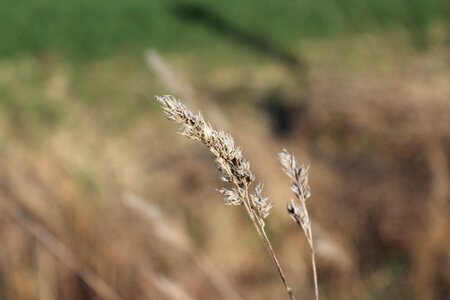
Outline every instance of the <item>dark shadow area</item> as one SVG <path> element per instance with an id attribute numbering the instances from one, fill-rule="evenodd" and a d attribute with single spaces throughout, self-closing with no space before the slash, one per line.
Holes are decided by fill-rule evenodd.
<path id="1" fill-rule="evenodd" d="M 279 61 L 297 72 L 306 73 L 307 69 L 306 64 L 287 50 L 269 40 L 268 38 L 261 36 L 238 27 L 227 20 L 219 14 L 206 7 L 190 3 L 177 3 L 171 8 L 175 16 L 185 21 L 198 24 L 234 42 L 244 45 L 265 56 Z"/>
<path id="2" fill-rule="evenodd" d="M 292 111 L 298 112 L 296 108 L 289 105 L 284 97 L 277 91 L 270 91 L 261 101 L 260 108 L 264 111 L 270 120 L 272 131 L 275 137 L 280 138 L 284 138 L 290 136 L 295 128 L 295 116 Z"/>

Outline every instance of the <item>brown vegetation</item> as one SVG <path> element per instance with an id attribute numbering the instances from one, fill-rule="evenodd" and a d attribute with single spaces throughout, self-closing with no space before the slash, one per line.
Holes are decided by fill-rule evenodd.
<path id="1" fill-rule="evenodd" d="M 79 100 L 87 96 L 76 89 L 77 79 L 64 65 L 45 62 L 47 72 L 37 92 L 50 95 L 48 103 L 66 107 L 67 120 L 55 127 L 23 127 L 27 114 L 21 114 L 22 102 L 18 102 L 14 112 L 0 120 L 0 299 L 250 299 L 280 299 L 287 295 L 268 259 L 261 255 L 261 245 L 244 211 L 224 206 L 215 190 L 221 186 L 207 151 L 179 137 L 157 109 L 146 111 L 118 133 L 110 130 L 108 123 L 127 106 L 92 107 Z M 312 65 L 308 78 L 308 90 L 298 90 L 287 72 L 275 65 L 265 64 L 253 69 L 225 66 L 209 69 L 189 79 L 201 94 L 192 107 L 221 115 L 238 144 L 242 145 L 258 178 L 264 178 L 266 192 L 272 197 L 273 209 L 265 228 L 297 298 L 312 299 L 314 295 L 309 245 L 286 213 L 286 203 L 291 197 L 287 181 L 274 154 L 284 147 L 291 149 L 301 161 L 311 165 L 310 184 L 315 199 L 307 204 L 312 217 L 316 263 L 322 299 L 445 299 L 450 292 L 449 207 L 450 103 L 450 73 L 445 64 L 446 56 L 435 52 L 381 69 L 349 70 L 336 66 Z M 107 80 L 112 68 L 100 63 L 85 70 L 83 74 L 95 87 L 108 86 L 108 92 L 92 94 L 97 97 L 115 97 L 123 91 L 133 99 L 149 98 L 160 88 L 155 77 L 146 78 L 143 71 L 118 59 L 121 81 Z M 33 69 L 33 63 L 14 66 L 4 64 L 0 80 L 19 82 L 9 90 L 18 99 L 27 99 L 33 92 L 24 82 L 23 75 Z M 200 73 L 195 64 L 179 63 L 190 74 Z M 130 100 L 129 104 L 140 108 L 141 102 Z"/>

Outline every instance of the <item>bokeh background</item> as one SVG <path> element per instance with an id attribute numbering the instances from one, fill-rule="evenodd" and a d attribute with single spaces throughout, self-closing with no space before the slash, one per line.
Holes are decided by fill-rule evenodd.
<path id="1" fill-rule="evenodd" d="M 221 187 L 210 154 L 199 144 L 179 136 L 175 125 L 166 121 L 153 95 L 169 93 L 183 100 L 194 111 L 201 110 L 214 125 L 230 132 L 241 147 L 275 207 L 265 226 L 298 299 L 313 299 L 312 278 L 308 247 L 302 234 L 286 212 L 286 204 L 291 197 L 288 180 L 281 170 L 276 153 L 287 147 L 301 162 L 309 164 L 312 195 L 308 202 L 314 233 L 321 299 L 450 299 L 450 179 L 449 175 L 450 135 L 450 6 L 447 0 L 273 0 L 250 1 L 100 0 L 1 0 L 0 5 L 0 300 L 144 299 L 287 299 L 282 283 L 243 208 L 225 206 L 217 189 Z"/>

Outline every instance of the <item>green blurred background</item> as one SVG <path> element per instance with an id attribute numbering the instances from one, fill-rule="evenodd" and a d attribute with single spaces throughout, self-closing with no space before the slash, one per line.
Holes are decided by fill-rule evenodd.
<path id="1" fill-rule="evenodd" d="M 124 51 L 138 52 L 150 46 L 173 53 L 203 49 L 207 51 L 225 49 L 239 52 L 239 48 L 230 47 L 226 40 L 209 28 L 204 16 L 210 16 L 210 20 L 223 21 L 236 30 L 262 36 L 276 43 L 292 47 L 307 39 L 333 39 L 348 35 L 363 34 L 368 32 L 385 34 L 394 31 L 401 31 L 406 34 L 416 49 L 426 49 L 432 41 L 430 37 L 430 27 L 438 23 L 442 26 L 448 25 L 449 4 L 443 0 L 422 1 L 418 0 L 370 1 L 341 0 L 337 1 L 262 1 L 258 2 L 228 1 L 171 1 L 167 0 L 145 1 L 73 1 L 69 0 L 57 2 L 40 0 L 34 1 L 11 1 L 5 0 L 0 3 L 1 23 L 1 41 L 0 56 L 5 57 L 19 57 L 25 55 L 43 55 L 51 53 L 69 59 L 93 60 Z M 186 20 L 191 20 L 191 25 L 187 26 Z"/>

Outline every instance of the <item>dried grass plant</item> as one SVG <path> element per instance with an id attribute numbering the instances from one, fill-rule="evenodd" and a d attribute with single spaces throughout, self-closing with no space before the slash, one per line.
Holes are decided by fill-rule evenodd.
<path id="1" fill-rule="evenodd" d="M 311 223 L 306 205 L 306 201 L 311 195 L 310 188 L 308 182 L 308 173 L 309 167 L 299 166 L 294 156 L 289 153 L 285 148 L 282 152 L 278 154 L 284 171 L 291 180 L 291 188 L 297 200 L 291 200 L 287 207 L 289 215 L 293 218 L 303 231 L 307 239 L 311 252 L 311 257 L 313 273 L 315 296 L 316 300 L 319 300 L 318 284 L 315 257 L 315 253 L 313 241 Z"/>
<path id="2" fill-rule="evenodd" d="M 186 106 L 172 96 L 167 95 L 165 96 L 157 96 L 156 99 L 161 105 L 169 120 L 181 125 L 180 134 L 202 143 L 213 153 L 216 166 L 221 174 L 221 179 L 232 187 L 228 188 L 223 188 L 218 191 L 224 196 L 225 205 L 244 206 L 258 234 L 262 240 L 282 280 L 290 299 L 295 299 L 291 288 L 288 283 L 265 230 L 265 219 L 269 216 L 272 205 L 268 198 L 263 195 L 263 183 L 258 183 L 254 189 L 251 185 L 256 181 L 256 177 L 251 170 L 249 161 L 243 156 L 241 148 L 235 145 L 233 138 L 227 133 L 213 128 L 210 124 L 206 122 L 201 113 L 195 114 L 188 110 Z"/>

